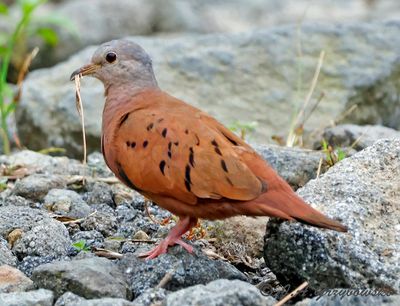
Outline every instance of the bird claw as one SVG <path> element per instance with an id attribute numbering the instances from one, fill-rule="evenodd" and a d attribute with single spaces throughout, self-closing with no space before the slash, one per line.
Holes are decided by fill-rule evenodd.
<path id="1" fill-rule="evenodd" d="M 168 246 L 171 246 L 176 244 L 180 245 L 186 250 L 190 253 L 193 253 L 193 247 L 182 240 L 180 239 L 173 240 L 167 241 L 169 240 L 165 239 L 159 245 L 147 252 L 139 254 L 138 257 L 147 257 L 144 259 L 148 260 L 153 259 L 167 252 Z"/>

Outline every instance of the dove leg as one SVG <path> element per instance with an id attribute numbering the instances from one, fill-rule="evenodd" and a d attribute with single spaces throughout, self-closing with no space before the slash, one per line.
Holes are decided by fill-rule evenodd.
<path id="1" fill-rule="evenodd" d="M 197 224 L 197 218 L 189 217 L 182 217 L 178 222 L 170 231 L 167 237 L 163 240 L 162 240 L 160 244 L 148 252 L 139 255 L 139 257 L 146 257 L 146 259 L 152 259 L 158 256 L 167 252 L 168 246 L 171 246 L 177 244 L 181 245 L 184 248 L 190 253 L 194 252 L 193 251 L 193 247 L 186 243 L 181 239 L 182 235 L 183 235 L 194 226 Z"/>

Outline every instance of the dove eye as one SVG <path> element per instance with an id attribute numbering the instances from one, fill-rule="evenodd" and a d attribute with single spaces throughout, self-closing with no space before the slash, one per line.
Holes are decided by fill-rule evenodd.
<path id="1" fill-rule="evenodd" d="M 106 57 L 105 57 L 107 62 L 109 63 L 113 63 L 116 59 L 117 57 L 116 53 L 112 52 L 108 52 L 110 53 L 107 53 Z"/>

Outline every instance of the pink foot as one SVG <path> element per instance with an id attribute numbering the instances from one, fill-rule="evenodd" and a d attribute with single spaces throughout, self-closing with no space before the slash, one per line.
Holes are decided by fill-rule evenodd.
<path id="1" fill-rule="evenodd" d="M 155 258 L 162 254 L 164 254 L 167 252 L 168 246 L 173 246 L 171 245 L 179 244 L 180 245 L 190 253 L 194 252 L 193 251 L 193 247 L 181 240 L 182 239 L 171 240 L 167 238 L 162 241 L 159 245 L 147 252 L 140 254 L 139 253 L 139 257 L 146 257 L 145 259 L 147 260 Z"/>

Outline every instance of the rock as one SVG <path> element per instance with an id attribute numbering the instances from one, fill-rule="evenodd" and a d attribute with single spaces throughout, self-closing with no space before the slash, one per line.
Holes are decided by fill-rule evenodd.
<path id="1" fill-rule="evenodd" d="M 97 212 L 93 214 L 88 216 L 81 224 L 82 229 L 87 230 L 85 231 L 95 230 L 101 233 L 104 237 L 108 237 L 111 236 L 116 232 L 117 228 L 117 221 L 116 217 L 110 214 L 98 211 Z"/>
<path id="2" fill-rule="evenodd" d="M 206 285 L 197 285 L 171 293 L 167 296 L 164 304 L 168 306 L 179 306 L 183 305 L 192 306 L 234 306 L 238 305 L 247 306 L 258 306 L 276 305 L 276 300 L 270 297 L 264 297 L 256 287 L 239 280 L 232 280 L 220 279 L 211 282 Z"/>
<path id="3" fill-rule="evenodd" d="M 400 293 L 400 245 L 399 241 L 400 197 L 399 189 L 400 181 L 400 139 L 395 140 L 381 140 L 353 156 L 341 161 L 329 170 L 319 179 L 310 181 L 306 186 L 298 190 L 298 194 L 306 201 L 327 215 L 339 220 L 350 229 L 347 234 L 305 226 L 298 223 L 283 223 L 269 222 L 265 238 L 264 256 L 266 264 L 278 277 L 282 282 L 293 284 L 308 280 L 312 288 L 319 290 L 327 288 L 383 288 L 393 293 Z"/>
<path id="4" fill-rule="evenodd" d="M 44 200 L 44 206 L 49 210 L 57 214 L 74 218 L 78 219 L 83 218 L 90 214 L 91 210 L 90 208 L 82 198 L 79 194 L 74 191 L 70 190 L 60 189 L 51 189 L 45 197 Z"/>
<path id="5" fill-rule="evenodd" d="M 85 193 L 84 198 L 86 202 L 90 205 L 95 204 L 106 204 L 112 207 L 114 206 L 114 203 L 112 195 L 112 190 L 110 186 L 108 184 L 100 182 L 91 182 L 93 183 L 88 183 L 86 187 L 88 191 L 88 192 Z"/>
<path id="6" fill-rule="evenodd" d="M 38 209 L 33 209 L 28 207 L 12 206 L 4 206 L 0 208 L 0 215 L 2 219 L 2 222 L 0 222 L 0 236 L 7 238 L 12 231 L 16 229 L 21 229 L 24 233 L 32 229 L 37 223 L 45 219 L 50 219 L 46 213 Z"/>
<path id="7" fill-rule="evenodd" d="M 400 138 L 400 132 L 390 128 L 378 125 L 368 125 L 362 126 L 351 124 L 344 124 L 324 129 L 322 139 L 324 139 L 331 145 L 335 148 L 340 147 L 346 147 L 353 146 L 357 150 L 361 150 L 365 148 L 374 144 L 377 140 L 384 139 L 391 139 Z M 321 143 L 316 143 L 313 147 L 319 148 L 321 145 Z"/>
<path id="8" fill-rule="evenodd" d="M 396 0 L 374 1 L 357 0 L 349 1 L 343 0 L 334 2 L 327 0 L 319 1 L 310 6 L 308 0 L 299 0 L 295 2 L 288 0 L 271 1 L 253 0 L 186 1 L 178 0 L 158 0 L 154 1 L 138 0 L 117 0 L 111 5 L 106 1 L 100 0 L 95 3 L 88 1 L 83 3 L 77 0 L 69 0 L 56 3 L 52 2 L 41 7 L 37 13 L 42 12 L 41 21 L 46 24 L 46 15 L 55 15 L 62 19 L 64 26 L 56 27 L 59 38 L 59 43 L 56 47 L 42 46 L 39 54 L 33 63 L 34 67 L 48 66 L 58 62 L 84 46 L 101 42 L 125 35 L 143 35 L 171 33 L 181 33 L 240 32 L 267 27 L 285 24 L 296 24 L 299 20 L 347 23 L 359 21 L 382 20 L 398 18 L 399 5 Z M 95 13 L 88 16 L 77 16 L 76 11 L 90 11 Z M 38 40 L 32 39 L 30 46 L 37 46 Z M 3 22 L 6 31 L 12 22 Z"/>
<path id="9" fill-rule="evenodd" d="M 37 289 L 39 290 L 24 292 L 0 293 L 0 305 L 9 306 L 52 306 L 53 304 L 54 297 L 52 292 L 48 290 L 42 289 Z"/>
<path id="10" fill-rule="evenodd" d="M 150 240 L 150 237 L 144 232 L 140 230 L 138 231 L 133 235 L 132 239 L 145 240 Z"/>
<path id="11" fill-rule="evenodd" d="M 54 306 L 140 306 L 136 304 L 120 298 L 110 298 L 92 299 L 88 300 L 81 297 L 70 292 L 66 292 L 57 300 Z"/>
<path id="12" fill-rule="evenodd" d="M 64 178 L 60 176 L 54 175 L 50 175 L 33 174 L 22 179 L 16 182 L 16 183 L 13 191 L 15 195 L 23 196 L 22 197 L 36 201 L 41 201 L 51 189 L 56 188 L 66 188 L 66 182 Z"/>
<path id="13" fill-rule="evenodd" d="M 48 263 L 52 262 L 56 259 L 52 256 L 44 256 L 40 257 L 36 256 L 29 256 L 25 257 L 19 262 L 17 264 L 18 269 L 28 276 L 31 277 L 34 269 L 39 266 Z"/>
<path id="14" fill-rule="evenodd" d="M 215 261 L 208 258 L 200 251 L 195 249 L 195 253 L 191 254 L 180 247 L 170 247 L 167 254 L 164 254 L 152 260 L 145 260 L 137 257 L 138 253 L 132 254 L 125 254 L 123 258 L 118 262 L 119 267 L 124 271 L 129 285 L 135 297 L 141 295 L 146 289 L 154 287 L 158 285 L 163 277 L 168 273 L 172 274 L 171 278 L 165 286 L 165 289 L 174 291 L 179 289 L 198 284 L 205 284 L 213 280 L 221 278 L 246 280 L 246 276 L 229 264 L 225 262 L 217 260 Z"/>
<path id="15" fill-rule="evenodd" d="M 14 166 L 18 165 L 26 167 L 30 171 L 34 173 L 43 174 L 66 175 L 66 174 L 75 175 L 84 175 L 85 173 L 86 167 L 76 160 L 70 159 L 66 157 L 54 157 L 47 155 L 28 150 L 21 150 L 23 151 L 18 151 L 10 155 L 0 155 L 0 162 L 7 165 Z"/>
<path id="16" fill-rule="evenodd" d="M 33 282 L 20 271 L 17 269 L 7 265 L 0 265 L 0 293 L 19 292 L 23 291 L 27 291 L 33 289 Z"/>
<path id="17" fill-rule="evenodd" d="M 29 255 L 32 256 L 45 256 L 60 257 L 66 255 L 71 244 L 67 229 L 61 222 L 49 218 L 45 218 L 34 225 L 30 230 L 23 233 L 21 238 L 15 242 L 13 250 L 18 257 L 22 258 Z"/>
<path id="18" fill-rule="evenodd" d="M 253 138 L 264 143 L 272 136 L 285 133 L 290 125 L 293 110 L 299 108 L 298 101 L 303 101 L 309 89 L 309 83 L 314 73 L 321 50 L 325 50 L 326 56 L 318 82 L 318 88 L 324 88 L 325 98 L 307 121 L 307 129 L 321 128 L 357 103 L 357 111 L 349 114 L 345 120 L 361 124 L 379 124 L 394 128 L 400 128 L 398 117 L 399 108 L 397 79 L 400 63 L 398 55 L 400 51 L 399 21 L 392 22 L 350 25 L 305 24 L 300 28 L 296 25 L 236 34 L 217 34 L 202 36 L 132 38 L 147 50 L 154 60 L 154 67 L 160 86 L 169 93 L 202 108 L 226 124 L 243 119 L 260 122 Z M 69 155 L 81 157 L 81 130 L 79 118 L 74 107 L 75 95 L 72 84 L 67 80 L 72 71 L 89 61 L 96 47 L 89 47 L 54 68 L 33 71 L 24 82 L 23 94 L 17 112 L 19 134 L 23 143 L 33 149 L 54 146 L 66 148 Z M 101 116 L 104 100 L 104 89 L 99 81 L 85 78 L 82 82 L 82 97 L 85 106 L 86 124 L 89 152 L 100 149 Z M 301 32 L 302 56 L 298 57 L 299 30 Z M 302 70 L 302 87 L 297 90 L 299 76 L 298 67 Z M 314 96 L 318 97 L 321 91 L 317 89 Z"/>
<path id="19" fill-rule="evenodd" d="M 164 301 L 166 297 L 169 292 L 162 288 L 149 288 L 144 291 L 140 296 L 133 301 L 134 306 L 145 306 L 162 305 L 163 300 Z"/>
<path id="20" fill-rule="evenodd" d="M 400 295 L 393 295 L 391 296 L 323 296 L 319 296 L 312 299 L 306 299 L 295 304 L 297 306 L 338 306 L 336 305 L 345 306 L 368 306 L 372 305 L 391 306 L 398 306 L 400 303 Z"/>
<path id="21" fill-rule="evenodd" d="M 68 291 L 86 298 L 115 297 L 122 298 L 130 298 L 130 292 L 128 286 L 125 281 L 124 275 L 120 272 L 117 266 L 112 262 L 104 258 L 93 257 L 77 260 L 56 262 L 42 265 L 35 269 L 33 273 L 32 278 L 36 286 L 52 290 L 57 297 Z"/>
<path id="22" fill-rule="evenodd" d="M 259 217 L 255 218 L 244 216 L 236 216 L 222 221 L 215 221 L 214 223 L 208 231 L 209 236 L 217 239 L 216 240 L 213 245 L 215 246 L 219 254 L 232 261 L 234 261 L 248 256 L 251 258 L 258 258 L 262 257 L 265 231 L 266 225 L 269 219 L 268 217 Z"/>
<path id="23" fill-rule="evenodd" d="M 255 145 L 254 147 L 259 154 L 278 172 L 280 176 L 286 180 L 294 189 L 304 186 L 309 180 L 316 178 L 320 161 L 320 160 L 325 158 L 324 154 L 321 152 L 296 148 L 283 147 L 271 145 Z M 321 174 L 326 170 L 326 167 L 321 167 Z"/>
<path id="24" fill-rule="evenodd" d="M 7 245 L 7 241 L 0 236 L 0 266 L 5 265 L 15 266 L 17 261 L 17 258 L 16 258 L 8 247 Z"/>

